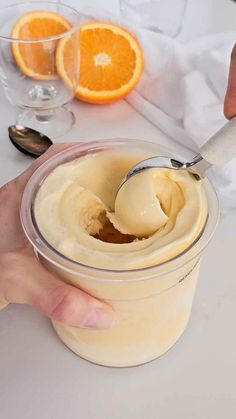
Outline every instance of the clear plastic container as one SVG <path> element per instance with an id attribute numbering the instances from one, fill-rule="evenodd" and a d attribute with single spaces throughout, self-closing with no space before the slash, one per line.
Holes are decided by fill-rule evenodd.
<path id="1" fill-rule="evenodd" d="M 208 215 L 204 229 L 192 245 L 178 256 L 156 266 L 124 271 L 94 268 L 71 260 L 58 252 L 41 236 L 34 217 L 34 201 L 40 184 L 51 171 L 59 165 L 89 153 L 98 153 L 108 149 L 115 150 L 127 150 L 133 147 L 149 156 L 158 155 L 171 155 L 170 152 L 153 143 L 133 140 L 105 140 L 76 145 L 54 156 L 44 163 L 33 175 L 26 186 L 22 200 L 21 213 L 21 220 L 24 231 L 39 257 L 42 263 L 48 270 L 56 273 L 64 281 L 86 291 L 90 294 L 109 303 L 116 310 L 117 318 L 114 326 L 108 330 L 89 330 L 66 326 L 57 322 L 52 322 L 59 337 L 73 352 L 90 361 L 104 366 L 121 367 L 135 366 L 152 360 L 163 354 L 174 345 L 183 332 L 189 319 L 199 271 L 201 255 L 213 234 L 217 224 L 219 213 L 218 201 L 214 190 L 207 178 L 203 181 L 208 203 Z"/>

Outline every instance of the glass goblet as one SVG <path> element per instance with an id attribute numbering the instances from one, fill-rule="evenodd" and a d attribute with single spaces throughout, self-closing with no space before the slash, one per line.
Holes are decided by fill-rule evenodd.
<path id="1" fill-rule="evenodd" d="M 70 130 L 75 121 L 75 116 L 66 106 L 74 97 L 79 75 L 79 48 L 80 14 L 71 7 L 53 2 L 36 1 L 15 4 L 0 9 L 0 76 L 6 96 L 11 103 L 22 110 L 17 118 L 16 124 L 21 125 L 35 129 L 53 138 L 62 135 Z"/>

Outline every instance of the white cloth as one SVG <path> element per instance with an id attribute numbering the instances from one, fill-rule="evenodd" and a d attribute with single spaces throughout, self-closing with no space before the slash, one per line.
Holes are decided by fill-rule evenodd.
<path id="1" fill-rule="evenodd" d="M 155 29 L 156 0 L 120 0 L 119 11 L 117 6 L 116 11 L 96 9 L 91 4 L 79 1 L 83 5 L 82 10 L 91 16 L 96 18 L 114 21 L 128 28 L 135 34 L 143 48 L 145 67 L 142 78 L 137 87 L 126 99 L 137 111 L 177 142 L 192 150 L 197 151 L 211 135 L 227 122 L 223 114 L 223 105 L 227 82 L 230 58 L 230 53 L 236 40 L 236 32 L 212 35 L 186 43 L 182 42 L 159 33 Z M 224 211 L 236 206 L 236 159 L 234 159 L 222 168 L 210 168 L 209 176 L 215 185 Z M 79 8 L 78 0 L 66 0 L 71 4 Z M 149 11 L 145 14 L 145 8 Z"/>

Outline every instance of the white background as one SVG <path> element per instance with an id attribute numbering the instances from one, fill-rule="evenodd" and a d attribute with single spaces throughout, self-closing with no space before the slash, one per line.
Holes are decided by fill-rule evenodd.
<path id="1" fill-rule="evenodd" d="M 96 366 L 84 361 L 72 353 L 61 343 L 53 332 L 49 321 L 30 307 L 22 306 L 11 306 L 0 312 L 0 419 L 200 419 L 234 419 L 236 415 L 236 280 L 235 275 L 236 219 L 235 212 L 223 219 L 214 238 L 207 251 L 202 265 L 201 274 L 190 322 L 186 331 L 176 346 L 160 359 L 141 367 L 125 369 L 113 369 Z M 171 144 L 167 137 L 140 116 L 126 102 L 122 101 L 114 105 L 105 107 L 96 107 L 75 102 L 73 106 L 78 121 L 76 126 L 66 138 L 72 140 L 86 140 L 94 138 L 131 137 L 157 141 L 162 144 Z M 208 33 L 236 29 L 236 5 L 230 0 L 189 0 L 189 5 L 181 39 L 188 39 Z M 17 152 L 8 141 L 7 126 L 14 121 L 16 111 L 7 102 L 0 90 L 0 115 L 1 131 L 0 154 L 0 182 L 3 183 L 13 177 L 30 164 L 31 160 Z M 109 10 L 117 9 L 117 1 L 96 1 L 96 6 L 101 4 Z M 178 147 L 178 152 L 185 153 Z"/>

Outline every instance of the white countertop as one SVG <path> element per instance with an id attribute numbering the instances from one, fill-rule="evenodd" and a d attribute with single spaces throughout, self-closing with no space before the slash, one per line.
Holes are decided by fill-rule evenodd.
<path id="1" fill-rule="evenodd" d="M 29 306 L 12 305 L 0 312 L 0 419 L 198 419 L 232 419 L 236 417 L 236 334 L 235 330 L 236 308 L 235 254 L 236 242 L 236 220 L 235 213 L 230 213 L 222 220 L 215 236 L 205 254 L 190 322 L 184 334 L 172 350 L 159 359 L 143 366 L 126 369 L 114 369 L 95 366 L 81 359 L 67 349 L 56 336 L 48 320 Z M 170 140 L 162 133 L 134 111 L 127 103 L 123 101 L 111 106 L 101 107 L 87 105 L 76 102 L 73 106 L 78 121 L 72 132 L 63 139 L 84 140 L 99 138 L 124 137 L 154 140 L 164 145 L 171 145 Z M 7 134 L 7 126 L 14 122 L 15 110 L 8 104 L 0 89 L 0 115 L 1 131 L 0 156 L 0 184 L 14 177 L 30 164 L 31 160 L 20 154 L 9 142 Z M 235 21 L 236 7 L 230 0 L 214 0 L 214 6 L 217 10 L 215 24 L 209 18 L 209 25 L 200 23 L 202 12 L 194 18 L 196 30 L 190 33 L 202 34 L 219 30 L 231 30 Z M 199 9 L 204 6 L 210 10 L 213 6 L 213 0 L 198 0 Z M 191 20 L 188 14 L 182 37 L 186 38 L 187 29 Z M 190 1 L 190 10 L 194 5 L 194 0 Z M 185 154 L 179 147 L 178 152 Z M 218 12 L 221 7 L 222 15 Z"/>

